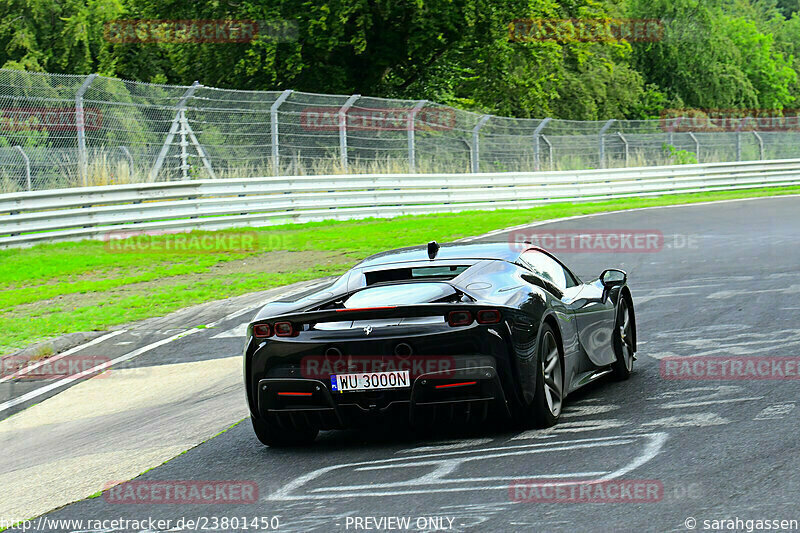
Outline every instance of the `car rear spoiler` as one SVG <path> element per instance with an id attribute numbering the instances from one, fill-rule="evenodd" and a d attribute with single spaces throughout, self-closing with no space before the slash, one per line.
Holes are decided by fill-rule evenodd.
<path id="1" fill-rule="evenodd" d="M 250 325 L 281 322 L 291 322 L 297 324 L 314 324 L 322 322 L 332 322 L 356 320 L 383 319 L 440 316 L 446 317 L 452 311 L 469 311 L 476 315 L 478 311 L 493 309 L 497 310 L 504 314 L 514 310 L 513 308 L 495 305 L 479 305 L 468 303 L 424 303 L 404 306 L 385 306 L 351 309 L 336 309 L 304 312 L 279 315 L 254 321 Z"/>

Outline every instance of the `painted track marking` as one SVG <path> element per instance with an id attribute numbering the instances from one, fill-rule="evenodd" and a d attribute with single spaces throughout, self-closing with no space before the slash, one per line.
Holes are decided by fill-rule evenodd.
<path id="1" fill-rule="evenodd" d="M 111 332 L 88 342 L 72 348 L 64 352 L 42 360 L 34 364 L 25 367 L 13 374 L 0 378 L 0 383 L 2 383 L 22 376 L 46 364 L 50 364 L 79 351 L 102 342 L 109 339 L 126 332 L 124 329 Z"/>
<path id="2" fill-rule="evenodd" d="M 171 336 L 138 349 L 79 373 L 64 378 L 0 404 L 0 413 L 25 402 L 38 397 L 83 378 L 88 377 L 108 369 L 115 365 L 132 359 L 178 339 L 203 331 L 205 329 L 192 329 L 188 330 L 182 330 Z M 315 285 L 322 284 L 317 279 L 313 282 L 303 285 L 295 290 L 277 295 L 263 302 L 258 306 L 236 311 L 222 318 L 207 325 L 207 327 L 213 327 L 258 309 L 264 305 L 279 298 L 283 298 L 299 292 L 307 290 Z M 63 357 L 78 350 L 97 343 L 104 339 L 117 335 L 126 330 L 120 330 L 94 340 L 55 357 Z M 54 358 L 43 360 L 52 362 Z"/>

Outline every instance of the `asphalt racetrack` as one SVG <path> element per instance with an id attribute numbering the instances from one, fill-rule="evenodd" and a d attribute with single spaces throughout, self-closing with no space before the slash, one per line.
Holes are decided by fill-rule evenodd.
<path id="1" fill-rule="evenodd" d="M 664 234 L 663 247 L 646 253 L 557 253 L 583 279 L 595 278 L 606 266 L 626 269 L 637 312 L 639 349 L 632 377 L 626 382 L 602 381 L 569 398 L 559 425 L 546 430 L 516 431 L 493 427 L 415 436 L 403 428 L 322 433 L 313 446 L 294 450 L 265 448 L 256 440 L 248 420 L 138 477 L 137 481 L 237 481 L 256 495 L 223 504 L 138 502 L 116 502 L 106 496 L 83 500 L 46 514 L 36 526 L 51 531 L 178 531 L 180 519 L 197 521 L 193 529 L 212 531 L 276 530 L 285 532 L 324 531 L 715 531 L 746 530 L 746 520 L 800 520 L 800 470 L 797 367 L 790 376 L 800 343 L 800 197 L 784 197 L 611 213 L 539 225 L 534 230 L 648 230 Z M 196 402 L 183 400 L 179 411 L 152 424 L 154 413 L 145 406 L 83 420 L 95 438 L 74 439 L 63 433 L 57 442 L 46 424 L 28 433 L 20 461 L 41 451 L 77 447 L 90 450 L 104 446 L 104 427 L 126 438 L 114 441 L 114 451 L 138 454 L 134 441 L 151 439 L 173 440 L 169 428 L 181 428 L 199 418 L 214 421 L 218 412 L 239 421 L 247 412 L 239 374 L 225 367 L 233 376 L 211 392 L 203 390 Z M 227 308 L 212 328 L 167 341 L 121 363 L 121 368 L 146 369 L 186 363 L 213 365 L 216 359 L 239 362 L 247 313 L 231 317 Z M 610 503 L 584 502 L 508 490 L 521 480 L 598 480 L 610 487 L 612 481 L 658 487 L 658 493 L 635 501 L 621 497 Z M 768 373 L 723 380 L 708 373 L 681 380 L 665 371 L 664 362 L 677 358 L 727 357 L 768 359 Z M 106 353 L 120 355 L 175 335 L 177 330 L 127 339 L 128 332 L 106 340 Z M 165 527 L 131 529 L 110 520 L 171 520 Z M 15 412 L 38 401 L 40 409 L 84 383 L 55 395 L 60 389 L 16 405 Z M 741 520 L 739 528 L 714 528 L 717 520 Z M 509 229 L 477 240 L 507 241 Z M 36 491 L 37 479 L 26 479 L 27 491 Z M 64 528 L 54 520 L 84 520 Z M 104 527 L 86 527 L 90 520 L 106 520 Z M 29 385 L 4 399 L 36 389 Z M 106 399 L 107 403 L 124 402 L 120 396 Z M 4 422 L 27 415 L 23 410 Z M 0 445 L 13 445 L 0 434 Z M 123 417 L 124 428 L 114 426 Z"/>

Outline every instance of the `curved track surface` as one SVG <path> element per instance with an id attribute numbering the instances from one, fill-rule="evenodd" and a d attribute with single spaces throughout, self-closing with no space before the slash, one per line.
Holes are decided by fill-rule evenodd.
<path id="1" fill-rule="evenodd" d="M 294 450 L 267 449 L 257 442 L 247 421 L 141 476 L 137 481 L 240 480 L 258 485 L 257 502 L 219 505 L 112 503 L 103 497 L 78 502 L 46 515 L 44 519 L 170 519 L 173 530 L 179 519 L 279 517 L 280 531 L 407 530 L 394 522 L 362 521 L 369 518 L 409 517 L 409 531 L 686 531 L 692 517 L 701 531 L 705 520 L 800 520 L 800 456 L 797 452 L 798 421 L 796 367 L 794 379 L 683 380 L 665 378 L 661 362 L 670 357 L 738 356 L 769 359 L 800 356 L 800 197 L 786 197 L 615 213 L 538 225 L 537 230 L 653 230 L 664 234 L 664 248 L 652 253 L 559 253 L 581 277 L 596 277 L 604 267 L 619 266 L 627 270 L 638 316 L 639 352 L 633 377 L 622 383 L 603 381 L 568 399 L 562 421 L 552 429 L 526 432 L 490 429 L 422 438 L 391 428 L 375 434 L 364 432 L 324 432 L 312 447 Z M 512 481 L 534 479 L 586 479 L 651 480 L 663 489 L 656 501 L 625 503 L 515 502 L 508 488 Z M 172 362 L 237 355 L 242 341 L 233 329 L 226 338 L 203 332 L 151 351 L 129 362 L 129 366 L 150 367 Z M 130 531 L 107 522 L 104 529 L 77 525 L 61 529 L 49 521 L 49 531 Z M 204 523 L 211 531 L 244 531 L 244 527 L 215 527 L 211 519 Z M 508 231 L 477 239 L 507 241 Z M 234 392 L 229 401 L 244 403 L 243 393 Z"/>

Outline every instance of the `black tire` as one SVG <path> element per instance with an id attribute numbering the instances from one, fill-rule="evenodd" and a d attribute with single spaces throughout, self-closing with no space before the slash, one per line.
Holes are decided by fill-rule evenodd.
<path id="1" fill-rule="evenodd" d="M 560 417 L 563 401 L 563 361 L 557 339 L 551 327 L 545 323 L 542 328 L 539 345 L 537 351 L 537 366 L 534 398 L 530 405 L 522 409 L 520 422 L 526 427 L 546 428 L 555 425 Z"/>
<path id="2" fill-rule="evenodd" d="M 303 431 L 295 430 L 289 430 L 276 427 L 265 420 L 251 416 L 251 420 L 255 434 L 260 442 L 266 446 L 275 447 L 280 447 L 299 446 L 311 444 L 315 439 L 319 430 L 307 430 Z"/>
<path id="3" fill-rule="evenodd" d="M 620 380 L 627 380 L 631 375 L 635 358 L 635 353 L 633 349 L 635 336 L 634 323 L 630 310 L 628 302 L 624 297 L 620 297 L 613 334 L 613 345 L 616 356 L 616 360 L 612 366 L 612 373 L 615 379 Z"/>

